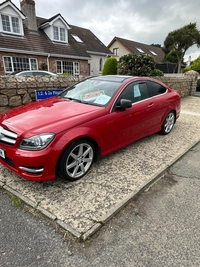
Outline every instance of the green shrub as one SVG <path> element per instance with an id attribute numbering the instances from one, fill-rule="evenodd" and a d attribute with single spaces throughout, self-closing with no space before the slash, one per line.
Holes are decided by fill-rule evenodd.
<path id="1" fill-rule="evenodd" d="M 192 62 L 191 66 L 184 68 L 183 72 L 185 73 L 186 72 L 192 70 L 196 71 L 200 73 L 200 56 Z"/>
<path id="2" fill-rule="evenodd" d="M 188 67 L 187 67 L 183 69 L 183 73 L 188 72 L 186 71 L 191 71 L 192 70 L 190 66 Z"/>
<path id="3" fill-rule="evenodd" d="M 106 62 L 105 62 L 102 74 L 105 75 L 116 75 L 117 73 L 117 59 L 113 57 L 108 57 L 110 58 L 107 58 Z"/>
<path id="4" fill-rule="evenodd" d="M 118 69 L 117 70 L 118 74 L 124 75 L 141 76 L 151 76 L 151 73 L 154 71 L 156 63 L 154 57 L 150 55 L 146 54 L 130 54 L 122 56 L 119 60 L 118 67 Z"/>
<path id="5" fill-rule="evenodd" d="M 195 59 L 191 65 L 191 70 L 192 70 L 196 71 L 200 73 L 200 55 L 196 60 Z"/>
<path id="6" fill-rule="evenodd" d="M 152 73 L 151 72 L 151 76 L 164 76 L 164 74 L 161 70 L 157 69 L 154 69 Z"/>

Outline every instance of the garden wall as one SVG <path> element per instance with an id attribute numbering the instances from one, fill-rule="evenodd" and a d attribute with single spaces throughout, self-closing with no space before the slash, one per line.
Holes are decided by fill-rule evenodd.
<path id="1" fill-rule="evenodd" d="M 0 76 L 0 114 L 9 109 L 26 104 L 30 102 L 35 101 L 35 90 L 60 89 L 64 89 L 75 83 L 80 80 L 79 78 L 59 76 L 58 77 L 38 76 L 33 77 L 11 76 Z M 191 74 L 183 77 L 157 77 L 157 79 L 161 80 L 170 87 L 175 89 L 179 91 L 182 97 L 193 95 L 196 90 L 196 85 L 197 83 L 196 76 Z"/>

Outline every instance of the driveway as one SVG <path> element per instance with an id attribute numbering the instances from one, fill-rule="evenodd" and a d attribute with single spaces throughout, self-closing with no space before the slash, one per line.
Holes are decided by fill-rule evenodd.
<path id="1" fill-rule="evenodd" d="M 163 175 L 169 167 L 181 157 L 200 140 L 200 98 L 196 97 L 187 97 L 182 100 L 182 110 L 181 115 L 174 127 L 173 131 L 167 136 L 156 134 L 136 142 L 96 162 L 88 174 L 82 180 L 72 183 L 59 179 L 46 182 L 37 183 L 28 181 L 19 177 L 0 165 L 0 184 L 5 189 L 17 196 L 29 205 L 46 216 L 56 224 L 72 234 L 76 237 L 84 240 L 94 233 L 115 214 L 134 198 L 143 190 Z"/>

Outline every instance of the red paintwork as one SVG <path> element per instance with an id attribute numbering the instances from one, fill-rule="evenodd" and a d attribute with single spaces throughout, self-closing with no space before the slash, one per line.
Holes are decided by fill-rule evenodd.
<path id="1" fill-rule="evenodd" d="M 118 95 L 117 93 L 110 103 L 105 107 L 94 106 L 62 99 L 55 97 L 16 108 L 9 111 L 1 115 L 0 120 L 0 125 L 5 128 L 18 134 L 17 141 L 13 147 L 0 142 L 0 148 L 6 150 L 6 156 L 14 161 L 15 168 L 11 167 L 0 158 L 1 163 L 19 175 L 27 179 L 37 181 L 41 181 L 55 178 L 56 174 L 56 166 L 61 154 L 72 141 L 84 137 L 94 139 L 101 151 L 101 156 L 108 154 L 138 139 L 159 131 L 166 116 L 172 110 L 176 110 L 176 119 L 180 114 L 180 95 L 176 91 L 172 90 L 162 83 L 161 84 L 168 88 L 168 92 L 162 95 L 150 98 L 132 105 L 132 107 L 125 110 L 118 110 L 114 112 L 110 112 Z M 27 138 L 37 134 L 46 132 L 52 132 L 56 134 L 55 138 L 45 149 L 38 151 L 26 151 L 18 148 L 20 142 L 23 138 Z M 37 175 L 28 173 L 19 169 L 22 164 L 25 166 L 43 166 L 44 170 L 41 175 Z M 128 82 L 140 79 L 136 77 L 128 80 L 120 87 L 119 92 L 121 92 Z"/>

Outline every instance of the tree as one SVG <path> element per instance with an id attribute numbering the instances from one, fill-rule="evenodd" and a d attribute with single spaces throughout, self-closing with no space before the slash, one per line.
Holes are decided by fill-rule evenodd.
<path id="1" fill-rule="evenodd" d="M 165 61 L 173 63 L 178 63 L 178 59 L 176 55 L 176 52 L 173 50 L 172 50 L 167 54 L 165 54 L 164 61 Z"/>
<path id="2" fill-rule="evenodd" d="M 156 69 L 155 68 L 156 63 L 154 57 L 148 54 L 129 54 L 121 57 L 120 58 L 118 64 L 118 74 L 124 75 L 143 76 L 151 76 L 152 72 Z"/>
<path id="3" fill-rule="evenodd" d="M 155 43 L 151 44 L 151 46 L 153 46 L 161 48 L 161 44 L 153 44 Z"/>
<path id="4" fill-rule="evenodd" d="M 174 51 L 176 55 L 178 63 L 178 73 L 182 72 L 181 71 L 181 64 L 183 60 L 185 54 L 188 49 L 192 46 L 196 44 L 198 48 L 199 46 L 200 48 L 200 33 L 197 28 L 196 23 L 191 23 L 177 30 L 170 32 L 166 38 L 164 42 L 164 46 L 163 50 L 164 50 L 166 56 Z"/>
<path id="5" fill-rule="evenodd" d="M 113 75 L 117 74 L 117 59 L 113 57 L 108 57 L 110 58 L 107 58 L 106 62 L 105 62 L 102 74 L 105 75 Z"/>

